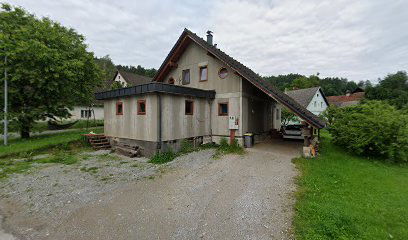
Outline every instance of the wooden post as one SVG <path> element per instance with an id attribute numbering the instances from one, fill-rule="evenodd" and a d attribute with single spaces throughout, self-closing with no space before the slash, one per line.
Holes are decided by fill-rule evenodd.
<path id="1" fill-rule="evenodd" d="M 233 143 L 235 139 L 235 129 L 230 129 L 230 144 L 234 144 Z"/>

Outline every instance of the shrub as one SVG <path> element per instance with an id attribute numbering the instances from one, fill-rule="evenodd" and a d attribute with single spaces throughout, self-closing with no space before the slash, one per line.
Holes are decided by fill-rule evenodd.
<path id="1" fill-rule="evenodd" d="M 173 160 L 177 157 L 177 154 L 170 150 L 166 152 L 161 152 L 157 153 L 151 158 L 149 162 L 151 163 L 158 164 L 163 164 L 169 162 Z"/>
<path id="2" fill-rule="evenodd" d="M 368 101 L 364 104 L 337 109 L 333 114 L 333 122 L 329 130 L 333 137 L 333 142 L 346 148 L 351 151 L 360 155 L 371 156 L 377 156 L 397 162 L 408 162 L 408 116 L 387 103 L 379 101 Z"/>
<path id="3" fill-rule="evenodd" d="M 216 158 L 220 157 L 221 155 L 228 154 L 244 154 L 245 150 L 239 145 L 237 140 L 235 139 L 232 144 L 228 144 L 228 142 L 226 138 L 222 138 L 220 141 L 219 147 L 218 147 L 215 155 L 213 156 Z"/>

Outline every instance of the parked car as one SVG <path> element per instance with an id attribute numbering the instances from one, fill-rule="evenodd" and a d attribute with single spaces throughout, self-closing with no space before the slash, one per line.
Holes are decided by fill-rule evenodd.
<path id="1" fill-rule="evenodd" d="M 282 135 L 284 139 L 299 139 L 303 140 L 304 138 L 302 134 L 302 127 L 304 127 L 300 124 L 296 124 L 292 125 L 289 125 L 282 127 Z"/>

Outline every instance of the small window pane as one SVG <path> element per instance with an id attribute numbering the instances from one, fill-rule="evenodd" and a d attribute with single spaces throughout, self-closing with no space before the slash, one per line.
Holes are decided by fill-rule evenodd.
<path id="1" fill-rule="evenodd" d="M 223 79 L 227 77 L 228 75 L 228 70 L 225 68 L 221 68 L 219 72 L 219 77 Z"/>
<path id="2" fill-rule="evenodd" d="M 138 115 L 145 115 L 146 113 L 146 101 L 144 100 L 138 100 Z"/>
<path id="3" fill-rule="evenodd" d="M 200 81 L 206 81 L 207 79 L 208 73 L 207 66 L 203 67 L 200 67 Z"/>
<path id="4" fill-rule="evenodd" d="M 174 78 L 171 77 L 168 81 L 169 84 L 174 84 L 175 82 Z"/>
<path id="5" fill-rule="evenodd" d="M 222 116 L 227 116 L 228 114 L 228 103 L 219 103 L 219 115 Z"/>
<path id="6" fill-rule="evenodd" d="M 185 114 L 188 115 L 193 115 L 194 108 L 194 104 L 192 100 L 186 100 L 185 103 Z"/>
<path id="7" fill-rule="evenodd" d="M 190 82 L 190 70 L 188 69 L 184 70 L 182 72 L 182 83 L 185 84 L 189 84 Z"/>
<path id="8" fill-rule="evenodd" d="M 117 104 L 116 113 L 118 115 L 123 115 L 123 103 L 122 102 L 118 102 Z"/>

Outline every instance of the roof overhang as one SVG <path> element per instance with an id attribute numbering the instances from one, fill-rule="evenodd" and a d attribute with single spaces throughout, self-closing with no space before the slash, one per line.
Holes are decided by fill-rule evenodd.
<path id="1" fill-rule="evenodd" d="M 95 93 L 95 98 L 98 100 L 104 100 L 125 97 L 135 96 L 150 93 L 164 93 L 202 98 L 215 99 L 215 90 L 205 90 L 193 88 L 174 85 L 154 82 L 151 83 L 143 84 L 130 87 L 101 92 Z"/>

